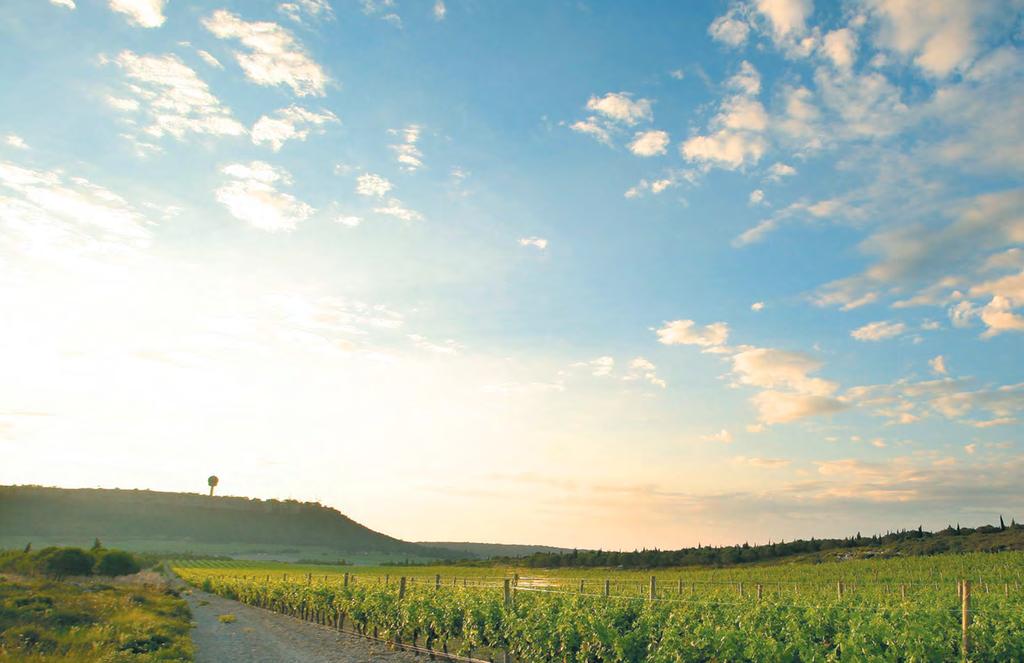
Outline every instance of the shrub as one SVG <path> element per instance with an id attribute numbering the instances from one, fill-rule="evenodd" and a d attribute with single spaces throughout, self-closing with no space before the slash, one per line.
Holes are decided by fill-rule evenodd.
<path id="1" fill-rule="evenodd" d="M 63 548 L 50 551 L 42 558 L 42 568 L 45 573 L 59 579 L 69 576 L 79 576 L 90 575 L 95 564 L 95 559 L 91 554 L 79 548 Z"/>
<path id="2" fill-rule="evenodd" d="M 228 613 L 230 614 L 223 614 L 218 616 L 218 620 L 222 623 L 228 624 L 229 623 L 234 623 L 236 620 L 236 615 Z"/>
<path id="3" fill-rule="evenodd" d="M 133 556 L 127 552 L 119 550 L 111 550 L 102 552 L 95 568 L 95 574 L 105 576 L 117 576 L 134 574 L 140 572 L 140 566 Z"/>

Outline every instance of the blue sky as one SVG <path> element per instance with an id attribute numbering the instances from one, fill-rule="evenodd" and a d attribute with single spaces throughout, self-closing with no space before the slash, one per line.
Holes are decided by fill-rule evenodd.
<path id="1" fill-rule="evenodd" d="M 0 10 L 0 295 L 6 319 L 1 329 L 0 482 L 201 491 L 212 471 L 229 494 L 321 500 L 376 528 L 410 539 L 518 541 L 608 548 L 665 547 L 980 522 L 1021 513 L 1024 303 L 1023 6 L 1019 1 L 779 0 L 691 3 L 403 1 L 186 2 L 177 0 L 13 0 Z"/>

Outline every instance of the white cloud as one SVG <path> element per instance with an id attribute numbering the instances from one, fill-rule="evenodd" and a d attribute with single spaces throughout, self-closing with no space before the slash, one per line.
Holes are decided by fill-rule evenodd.
<path id="1" fill-rule="evenodd" d="M 339 122 L 338 118 L 329 111 L 315 112 L 293 105 L 275 112 L 273 116 L 265 115 L 259 118 L 251 130 L 251 136 L 253 144 L 269 143 L 273 151 L 278 152 L 287 140 L 305 141 L 313 129 L 321 129 L 325 124 Z"/>
<path id="2" fill-rule="evenodd" d="M 234 217 L 262 230 L 273 232 L 293 230 L 298 224 L 311 216 L 315 211 L 312 207 L 289 194 L 278 191 L 277 186 L 291 184 L 291 177 L 288 172 L 261 161 L 253 161 L 248 164 L 234 163 L 222 168 L 222 172 L 231 179 L 215 191 L 215 197 Z"/>
<path id="3" fill-rule="evenodd" d="M 791 461 L 787 459 L 737 456 L 732 459 L 734 463 L 746 465 L 753 467 L 765 469 L 777 469 L 789 466 Z"/>
<path id="4" fill-rule="evenodd" d="M 764 310 L 766 304 L 762 301 L 758 301 L 751 304 L 750 309 L 753 311 L 758 312 Z"/>
<path id="5" fill-rule="evenodd" d="M 849 70 L 855 62 L 857 49 L 857 35 L 849 28 L 842 28 L 830 32 L 825 35 L 822 45 L 822 52 L 829 58 L 836 68 L 843 70 Z"/>
<path id="6" fill-rule="evenodd" d="M 917 298 L 908 299 L 906 304 L 945 304 L 952 301 L 949 292 L 963 287 L 962 280 L 974 268 L 984 268 L 985 257 L 1024 241 L 1024 188 L 983 194 L 959 203 L 952 209 L 953 221 L 937 227 L 909 224 L 881 230 L 871 235 L 859 245 L 860 251 L 878 258 L 861 273 L 827 284 L 818 291 L 818 303 L 822 305 L 839 305 L 850 309 L 860 303 L 877 299 L 880 292 L 916 293 Z M 977 312 L 971 302 L 965 300 L 957 303 L 950 315 L 955 325 L 965 325 Z M 954 264 L 958 270 L 951 274 L 950 269 Z M 985 294 L 977 290 L 972 297 Z M 991 313 L 998 313 L 996 306 Z"/>
<path id="7" fill-rule="evenodd" d="M 75 0 L 50 0 L 51 4 L 73 10 L 76 8 Z"/>
<path id="8" fill-rule="evenodd" d="M 608 129 L 595 117 L 591 116 L 586 119 L 575 122 L 569 127 L 574 131 L 592 136 L 600 142 L 611 146 L 611 138 Z"/>
<path id="9" fill-rule="evenodd" d="M 903 333 L 906 329 L 905 323 L 894 323 L 886 321 L 876 321 L 864 325 L 850 332 L 851 337 L 859 341 L 879 341 L 895 337 Z"/>
<path id="10" fill-rule="evenodd" d="M 712 38 L 727 45 L 735 47 L 742 45 L 747 39 L 750 29 L 748 22 L 741 14 L 741 6 L 735 4 L 723 15 L 716 18 L 709 26 L 708 33 Z"/>
<path id="11" fill-rule="evenodd" d="M 726 429 L 722 429 L 715 433 L 704 435 L 701 439 L 705 441 L 722 443 L 723 444 L 730 444 L 733 440 L 733 435 Z"/>
<path id="12" fill-rule="evenodd" d="M 545 238 L 533 236 L 531 237 L 526 237 L 518 239 L 518 244 L 521 246 L 532 246 L 542 251 L 547 249 L 548 244 L 548 240 Z"/>
<path id="13" fill-rule="evenodd" d="M 396 0 L 361 0 L 362 10 L 365 15 L 370 16 L 375 16 L 397 28 L 402 28 L 402 21 L 400 15 L 395 12 Z"/>
<path id="14" fill-rule="evenodd" d="M 755 395 L 751 400 L 758 412 L 759 421 L 765 425 L 788 423 L 804 418 L 838 412 L 845 408 L 842 402 L 832 398 L 810 394 L 765 390 Z"/>
<path id="15" fill-rule="evenodd" d="M 381 214 L 389 215 L 404 221 L 418 221 L 424 218 L 420 212 L 404 207 L 400 200 L 392 198 L 387 201 L 387 206 L 377 207 L 372 210 L 375 212 Z"/>
<path id="16" fill-rule="evenodd" d="M 389 130 L 394 135 L 399 135 L 403 138 L 401 143 L 389 146 L 391 150 L 396 153 L 396 158 L 403 170 L 413 172 L 423 165 L 422 157 L 423 153 L 416 147 L 420 137 L 421 129 L 417 124 L 410 124 L 400 131 L 398 130 Z"/>
<path id="17" fill-rule="evenodd" d="M 676 69 L 669 71 L 669 76 L 676 80 L 683 80 L 685 77 L 685 72 L 681 69 Z"/>
<path id="18" fill-rule="evenodd" d="M 335 222 L 341 225 L 352 228 L 359 226 L 363 220 L 361 217 L 353 215 L 341 214 L 334 218 Z"/>
<path id="19" fill-rule="evenodd" d="M 652 120 L 651 100 L 641 98 L 634 101 L 631 94 L 627 92 L 618 93 L 608 93 L 601 97 L 591 97 L 587 103 L 587 108 L 604 116 L 613 121 L 631 126 L 642 120 Z"/>
<path id="20" fill-rule="evenodd" d="M 736 90 L 748 96 L 755 96 L 760 93 L 761 83 L 760 75 L 756 68 L 748 61 L 744 60 L 740 64 L 739 70 L 731 77 L 726 81 L 726 86 Z"/>
<path id="21" fill-rule="evenodd" d="M 948 372 L 944 356 L 942 355 L 938 355 L 928 361 L 929 366 L 934 373 L 941 375 L 946 375 Z"/>
<path id="22" fill-rule="evenodd" d="M 630 151 L 635 155 L 645 157 L 660 155 L 665 153 L 669 142 L 669 136 L 667 132 L 658 130 L 651 130 L 643 132 L 636 132 L 634 140 L 629 146 Z"/>
<path id="23" fill-rule="evenodd" d="M 756 0 L 755 5 L 757 10 L 768 19 L 771 25 L 774 40 L 778 43 L 786 39 L 802 34 L 806 29 L 806 20 L 813 11 L 813 0 Z"/>
<path id="24" fill-rule="evenodd" d="M 319 64 L 314 61 L 288 30 L 273 22 L 247 22 L 227 10 L 218 10 L 201 22 L 205 28 L 220 39 L 237 39 L 248 49 L 249 53 L 235 52 L 236 60 L 248 78 L 257 84 L 266 86 L 287 85 L 299 96 L 323 96 L 329 78 Z"/>
<path id="25" fill-rule="evenodd" d="M 770 167 L 766 179 L 776 182 L 781 181 L 783 178 L 795 175 L 797 172 L 795 168 L 785 163 L 777 162 Z"/>
<path id="26" fill-rule="evenodd" d="M 206 50 L 199 49 L 197 52 L 198 54 L 208 65 L 217 69 L 223 69 L 223 66 L 218 59 Z"/>
<path id="27" fill-rule="evenodd" d="M 289 19 L 298 23 L 302 23 L 305 16 L 316 21 L 316 20 L 333 18 L 333 10 L 327 0 L 289 0 L 278 5 L 278 10 L 286 15 Z"/>
<path id="28" fill-rule="evenodd" d="M 836 383 L 809 375 L 822 367 L 820 362 L 804 354 L 770 348 L 748 348 L 738 352 L 732 356 L 733 372 L 740 384 L 770 389 L 789 389 L 802 395 L 829 396 L 839 388 Z"/>
<path id="29" fill-rule="evenodd" d="M 108 97 L 108 103 L 120 111 L 133 112 L 143 107 L 151 123 L 142 130 L 150 136 L 157 138 L 169 134 L 180 141 L 189 133 L 212 135 L 240 135 L 246 133 L 243 125 L 233 118 L 230 110 L 213 95 L 204 81 L 175 55 L 145 56 L 127 50 L 121 52 L 113 61 L 130 81 L 129 89 L 135 99 Z"/>
<path id="30" fill-rule="evenodd" d="M 4 143 L 10 147 L 21 150 L 25 150 L 29 149 L 28 144 L 19 136 L 15 134 L 8 134 L 3 139 Z"/>
<path id="31" fill-rule="evenodd" d="M 752 97 L 760 91 L 760 77 L 756 69 L 748 62 L 744 61 L 735 75 L 726 84 L 738 92 L 720 102 L 718 113 L 710 120 L 707 134 L 694 136 L 686 140 L 680 147 L 681 156 L 692 162 L 696 162 L 706 169 L 715 166 L 733 171 L 748 164 L 756 164 L 768 150 L 768 142 L 764 136 L 768 123 L 768 117 L 761 103 Z"/>
<path id="32" fill-rule="evenodd" d="M 767 141 L 759 135 L 738 133 L 726 130 L 720 130 L 709 135 L 692 137 L 683 144 L 681 152 L 686 159 L 709 166 L 714 165 L 730 170 L 734 170 L 748 163 L 757 163 L 767 150 Z"/>
<path id="33" fill-rule="evenodd" d="M 380 175 L 370 173 L 366 173 L 357 177 L 356 192 L 361 195 L 368 196 L 382 197 L 390 191 L 393 187 L 392 183 L 388 180 Z"/>
<path id="34" fill-rule="evenodd" d="M 657 375 L 656 367 L 654 363 L 639 355 L 630 361 L 627 374 L 622 378 L 625 380 L 635 380 L 642 379 L 653 385 L 663 388 L 667 388 L 667 383 Z"/>
<path id="35" fill-rule="evenodd" d="M 578 362 L 573 366 L 588 368 L 593 376 L 602 377 L 611 375 L 615 365 L 615 361 L 613 357 L 609 356 L 602 356 L 585 362 Z"/>
<path id="36" fill-rule="evenodd" d="M 967 65 L 976 54 L 979 47 L 978 23 L 984 14 L 991 13 L 994 3 L 983 0 L 968 2 L 935 2 L 931 0 L 869 0 L 868 4 L 872 9 L 880 24 L 876 40 L 879 46 L 890 49 L 910 59 L 926 73 L 935 76 L 945 76 Z"/>
<path id="37" fill-rule="evenodd" d="M 987 325 L 986 331 L 981 336 L 985 338 L 990 338 L 999 334 L 1010 331 L 1024 332 L 1024 316 L 1013 312 L 1013 303 L 1010 299 L 996 294 L 978 313 L 979 317 L 983 323 Z"/>
<path id="38" fill-rule="evenodd" d="M 151 244 L 151 234 L 145 217 L 120 196 L 81 177 L 69 177 L 60 170 L 49 171 L 26 168 L 12 162 L 0 161 L 0 246 L 7 257 L 18 256 L 62 269 L 79 265 L 84 260 L 97 261 L 89 264 L 106 265 L 114 258 L 130 256 Z"/>
<path id="39" fill-rule="evenodd" d="M 964 445 L 964 450 L 969 456 L 975 453 L 977 445 L 976 443 L 972 443 Z"/>
<path id="40" fill-rule="evenodd" d="M 153 28 L 160 27 L 165 21 L 163 10 L 166 0 L 109 0 L 110 9 L 127 15 L 129 22 L 140 27 Z"/>
<path id="41" fill-rule="evenodd" d="M 433 6 L 433 14 L 436 20 L 441 21 L 446 17 L 447 9 L 444 0 L 436 0 Z"/>
<path id="42" fill-rule="evenodd" d="M 463 348 L 461 344 L 452 339 L 448 339 L 440 343 L 429 340 L 428 338 L 418 334 L 409 334 L 408 337 L 418 349 L 437 354 L 452 355 L 458 354 Z"/>
<path id="43" fill-rule="evenodd" d="M 765 196 L 764 191 L 760 189 L 757 189 L 750 192 L 748 199 L 748 203 L 753 206 L 754 205 L 759 205 L 764 202 L 764 198 Z"/>
<path id="44" fill-rule="evenodd" d="M 728 341 L 729 327 L 725 322 L 717 322 L 702 327 L 698 326 L 691 320 L 677 320 L 666 323 L 661 329 L 656 330 L 659 342 L 666 345 L 695 345 L 706 348 L 713 348 L 722 346 Z"/>

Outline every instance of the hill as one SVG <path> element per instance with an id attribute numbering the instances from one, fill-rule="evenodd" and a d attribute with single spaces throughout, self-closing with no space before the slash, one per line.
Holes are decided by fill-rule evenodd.
<path id="1" fill-rule="evenodd" d="M 107 544 L 154 552 L 180 552 L 232 554 L 239 556 L 277 556 L 283 553 L 297 557 L 315 555 L 357 557 L 361 555 L 428 560 L 466 557 L 465 553 L 403 541 L 367 528 L 336 510 L 317 503 L 210 496 L 196 494 L 114 489 L 67 489 L 32 486 L 0 486 L 0 545 L 49 544 L 82 544 L 98 537 Z"/>
<path id="2" fill-rule="evenodd" d="M 434 548 L 442 548 L 465 553 L 465 556 L 470 557 L 487 559 L 496 557 L 509 558 L 517 558 L 539 553 L 559 554 L 572 552 L 572 549 L 540 545 L 457 542 L 417 542 L 421 545 Z"/>

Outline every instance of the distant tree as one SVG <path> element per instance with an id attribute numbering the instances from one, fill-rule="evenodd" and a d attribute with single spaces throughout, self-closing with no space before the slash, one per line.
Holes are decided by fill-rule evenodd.
<path id="1" fill-rule="evenodd" d="M 1000 514 L 999 518 L 1000 524 L 1000 531 L 1005 531 L 1006 527 L 1005 523 L 1001 514 Z"/>
<path id="2" fill-rule="evenodd" d="M 90 551 L 94 552 L 94 553 L 103 549 L 102 543 L 98 537 L 96 537 Z"/>
<path id="3" fill-rule="evenodd" d="M 96 560 L 90 553 L 79 548 L 60 548 L 48 553 L 44 559 L 42 565 L 45 573 L 58 579 L 62 579 L 68 576 L 78 576 L 91 575 Z"/>
<path id="4" fill-rule="evenodd" d="M 105 576 L 117 576 L 134 574 L 139 572 L 141 567 L 132 555 L 126 551 L 116 550 L 111 550 L 103 553 L 100 558 L 95 567 L 95 574 Z"/>
<path id="5" fill-rule="evenodd" d="M 219 483 L 218 477 L 212 474 L 208 479 L 208 485 L 210 489 L 210 496 L 213 496 L 214 490 Z"/>
<path id="6" fill-rule="evenodd" d="M 31 552 L 32 548 L 32 543 L 28 542 L 25 547 L 23 551 L 23 552 L 27 554 L 27 553 Z"/>

